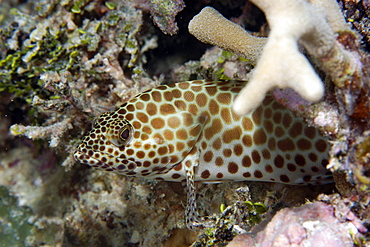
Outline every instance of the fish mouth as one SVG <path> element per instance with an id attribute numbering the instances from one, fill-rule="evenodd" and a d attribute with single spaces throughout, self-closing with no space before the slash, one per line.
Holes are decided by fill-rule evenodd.
<path id="1" fill-rule="evenodd" d="M 74 153 L 74 157 L 76 161 L 82 164 L 98 168 L 103 167 L 109 167 L 108 164 L 104 163 L 104 162 L 89 155 L 85 153 L 78 150 Z"/>
<path id="2" fill-rule="evenodd" d="M 130 160 L 119 158 L 114 156 L 109 153 L 98 151 L 91 150 L 92 153 L 88 154 L 88 153 L 77 150 L 74 154 L 75 160 L 80 163 L 86 165 L 106 171 L 112 171 L 120 174 L 124 174 L 132 172 L 137 166 L 135 162 Z M 96 154 L 99 154 L 99 158 L 95 158 Z"/>

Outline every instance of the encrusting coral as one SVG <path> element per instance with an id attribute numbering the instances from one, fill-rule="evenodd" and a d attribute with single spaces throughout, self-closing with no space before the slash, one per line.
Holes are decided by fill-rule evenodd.
<path id="1" fill-rule="evenodd" d="M 178 29 L 177 25 L 175 21 L 175 17 L 178 13 L 178 12 L 182 11 L 186 4 L 181 0 L 164 0 L 166 1 L 160 0 L 145 0 L 143 1 L 138 1 L 137 5 L 142 9 L 150 12 L 154 22 L 161 30 L 165 34 L 173 35 L 177 33 Z"/>

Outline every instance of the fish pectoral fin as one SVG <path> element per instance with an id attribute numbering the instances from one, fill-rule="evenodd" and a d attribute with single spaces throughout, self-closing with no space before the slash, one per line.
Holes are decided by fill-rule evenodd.
<path id="1" fill-rule="evenodd" d="M 208 118 L 207 116 L 201 115 L 196 116 L 193 114 L 185 112 L 181 114 L 180 126 L 174 132 L 175 136 L 175 140 L 172 141 L 179 147 L 181 146 L 182 152 L 179 152 L 179 156 L 181 157 L 181 162 L 187 157 L 188 157 L 191 152 L 196 146 L 198 140 L 203 130 Z"/>
<path id="2" fill-rule="evenodd" d="M 181 114 L 182 116 L 182 120 L 183 126 L 188 126 L 184 128 L 186 128 L 188 133 L 188 139 L 189 141 L 194 140 L 196 141 L 199 137 L 203 130 L 206 123 L 208 119 L 208 116 L 204 115 L 196 115 L 186 112 Z"/>
<path id="3" fill-rule="evenodd" d="M 198 166 L 199 160 L 199 151 L 194 147 L 185 158 L 182 162 L 182 166 L 185 174 L 186 180 L 187 201 L 185 215 L 186 221 L 186 225 L 189 229 L 193 229 L 195 225 L 198 225 L 200 221 L 198 212 L 196 204 L 196 195 L 194 182 L 195 172 L 195 167 Z"/>
<path id="4" fill-rule="evenodd" d="M 199 216 L 197 208 L 196 200 L 195 181 L 194 182 L 195 176 L 195 170 L 199 163 L 199 159 L 200 153 L 198 149 L 194 147 L 185 158 L 181 163 L 186 178 L 187 200 L 185 215 L 186 221 L 186 226 L 190 229 L 194 230 L 197 228 L 214 227 L 214 222 L 205 220 L 204 218 Z"/>

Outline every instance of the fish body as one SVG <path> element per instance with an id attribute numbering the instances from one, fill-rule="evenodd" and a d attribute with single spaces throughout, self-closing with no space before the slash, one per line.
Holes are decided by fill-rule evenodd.
<path id="1" fill-rule="evenodd" d="M 314 128 L 307 125 L 302 119 L 298 118 L 269 96 L 257 110 L 247 116 L 238 116 L 231 111 L 231 105 L 235 97 L 244 85 L 243 82 L 230 81 L 220 82 L 193 81 L 161 86 L 140 94 L 111 113 L 105 113 L 98 118 L 93 129 L 84 139 L 75 155 L 77 161 L 94 167 L 124 175 L 145 177 L 170 181 L 181 181 L 187 177 L 182 167 L 185 159 L 190 153 L 197 153 L 198 164 L 194 164 L 195 181 L 239 181 L 248 180 L 300 184 L 324 180 L 328 172 L 325 168 L 328 162 L 328 141 Z"/>
<path id="2" fill-rule="evenodd" d="M 78 162 L 118 174 L 171 181 L 187 181 L 188 197 L 195 197 L 194 181 L 211 182 L 234 181 L 265 181 L 292 184 L 325 183 L 331 180 L 331 173 L 327 170 L 329 142 L 314 128 L 309 126 L 301 119 L 282 106 L 269 95 L 253 113 L 243 116 L 233 114 L 231 104 L 246 82 L 238 81 L 189 81 L 157 87 L 142 93 L 125 103 L 114 112 L 101 114 L 89 134 L 85 136 L 74 155 Z"/>

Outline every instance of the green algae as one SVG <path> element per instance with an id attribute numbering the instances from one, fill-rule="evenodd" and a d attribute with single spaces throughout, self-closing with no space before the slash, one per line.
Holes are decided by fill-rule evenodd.
<path id="1" fill-rule="evenodd" d="M 46 83 L 41 78 L 43 74 L 52 72 L 62 74 L 67 71 L 74 75 L 86 76 L 99 73 L 95 67 L 86 68 L 81 61 L 96 53 L 104 53 L 104 43 L 114 43 L 131 56 L 128 63 L 130 68 L 136 66 L 138 59 L 139 44 L 135 36 L 141 25 L 141 11 L 137 11 L 123 3 L 106 2 L 104 6 L 109 6 L 105 14 L 97 19 L 100 6 L 95 2 L 76 0 L 57 5 L 55 0 L 46 4 L 36 3 L 38 14 L 32 15 L 24 13 L 17 9 L 10 10 L 13 19 L 0 27 L 0 91 L 8 91 L 29 102 L 35 96 L 45 99 L 50 99 L 56 92 L 45 90 Z"/>
<path id="2" fill-rule="evenodd" d="M 259 202 L 255 203 L 254 203 L 250 201 L 245 201 L 245 203 L 248 209 L 249 213 L 249 221 L 254 224 L 257 224 L 261 222 L 262 219 L 260 215 L 266 213 L 268 209 L 267 208 L 264 204 Z"/>

